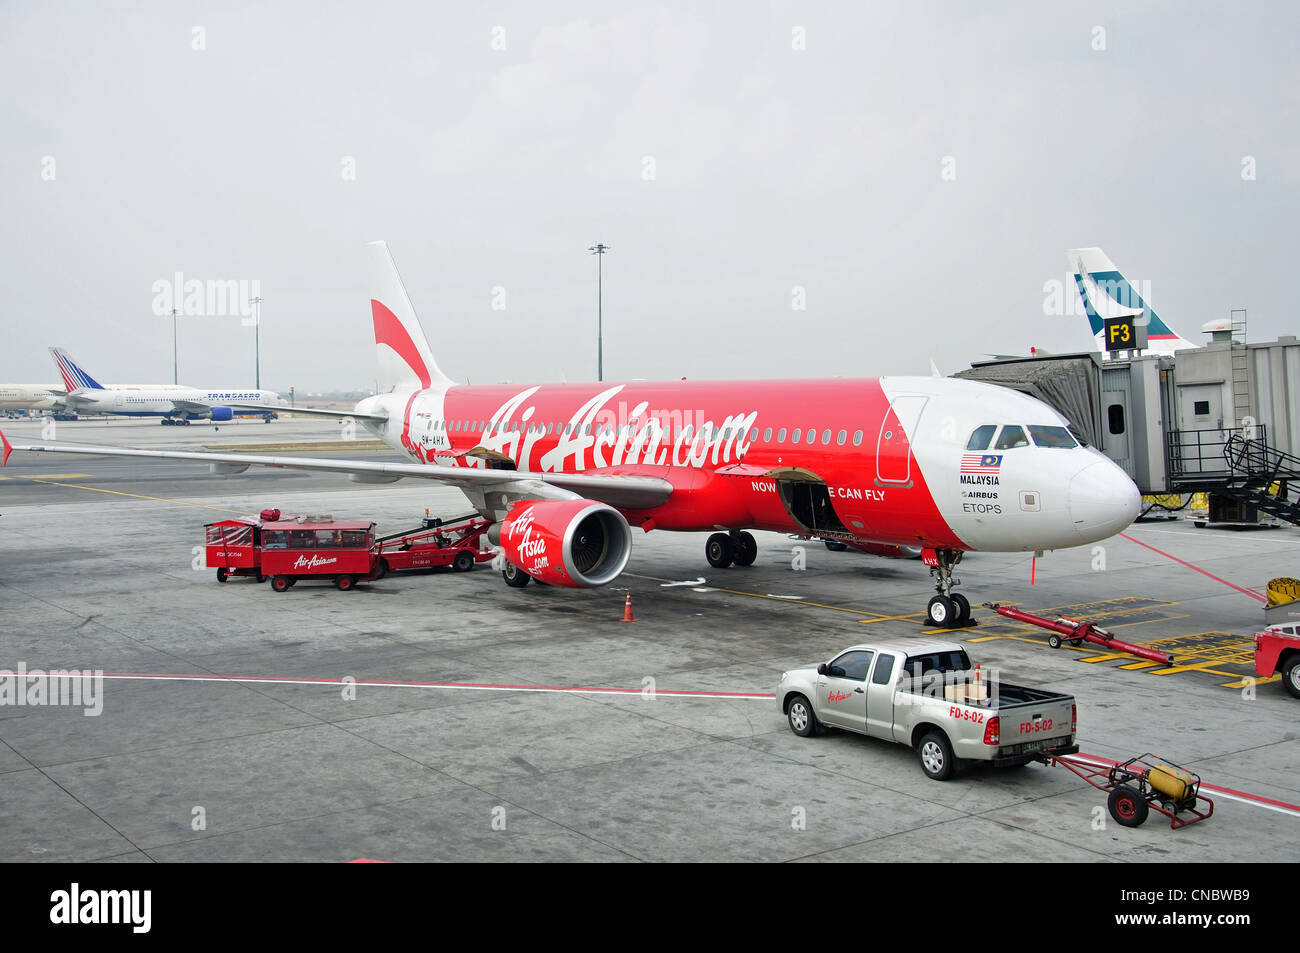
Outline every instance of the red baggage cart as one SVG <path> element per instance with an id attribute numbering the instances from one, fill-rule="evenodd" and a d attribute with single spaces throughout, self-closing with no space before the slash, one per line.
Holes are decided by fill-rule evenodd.
<path id="1" fill-rule="evenodd" d="M 330 578 L 339 590 L 351 590 L 358 581 L 375 579 L 378 566 L 373 521 L 332 521 L 277 520 L 261 523 L 261 573 L 271 578 L 272 589 L 283 593 L 301 579 Z"/>
<path id="2" fill-rule="evenodd" d="M 247 519 L 233 518 L 205 525 L 206 563 L 209 568 L 215 568 L 218 581 L 224 584 L 230 576 L 254 576 L 259 583 L 264 581 L 265 577 L 260 568 L 261 522 Z"/>

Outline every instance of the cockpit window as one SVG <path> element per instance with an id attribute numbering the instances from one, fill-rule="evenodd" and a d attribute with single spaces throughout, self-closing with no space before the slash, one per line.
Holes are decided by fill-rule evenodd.
<path id="1" fill-rule="evenodd" d="M 994 448 L 998 450 L 1007 450 L 1029 445 L 1029 441 L 1021 427 L 1014 425 L 1003 426 Z"/>
<path id="2" fill-rule="evenodd" d="M 1066 428 L 1058 426 L 1051 426 L 1029 425 L 1028 430 L 1036 446 L 1051 448 L 1075 448 L 1076 443 Z"/>
<path id="3" fill-rule="evenodd" d="M 1079 446 L 1084 447 L 1088 447 L 1089 445 L 1087 440 L 1080 431 L 1075 426 L 1071 425 L 1068 430 Z"/>
<path id="4" fill-rule="evenodd" d="M 987 449 L 992 438 L 996 430 L 996 425 L 984 425 L 975 429 L 968 442 L 966 449 L 969 451 L 982 451 Z"/>

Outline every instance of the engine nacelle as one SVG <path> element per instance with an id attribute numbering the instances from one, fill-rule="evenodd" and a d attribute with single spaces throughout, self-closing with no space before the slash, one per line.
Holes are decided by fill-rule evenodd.
<path id="1" fill-rule="evenodd" d="M 233 412 L 230 407 L 220 406 L 213 406 L 211 409 L 211 419 L 215 422 L 227 422 L 233 420 Z"/>
<path id="2" fill-rule="evenodd" d="M 618 577 L 625 568 L 631 552 L 631 529 L 622 514 L 606 504 L 585 500 L 526 501 L 515 504 L 499 526 L 499 543 L 505 558 L 532 577 L 551 585 L 574 587 L 594 587 L 606 585 Z"/>

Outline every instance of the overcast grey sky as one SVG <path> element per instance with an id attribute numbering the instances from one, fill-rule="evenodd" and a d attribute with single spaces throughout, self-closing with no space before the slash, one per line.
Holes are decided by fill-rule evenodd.
<path id="1" fill-rule="evenodd" d="M 1296 4 L 794 3 L 133 3 L 82 5 L 4 1 L 0 12 L 0 209 L 3 216 L 1 381 L 57 382 L 46 348 L 61 344 L 104 383 L 172 380 L 170 319 L 154 315 L 155 280 L 260 280 L 263 387 L 308 389 L 370 387 L 375 370 L 362 242 L 387 238 L 443 370 L 474 382 L 595 378 L 595 261 L 585 248 L 604 241 L 606 378 L 857 376 L 958 370 L 987 352 L 1090 348 L 1084 318 L 1044 315 L 1044 283 L 1066 277 L 1066 248 L 1100 244 L 1132 281 L 1148 281 L 1160 316 L 1194 342 L 1203 322 L 1248 307 L 1253 340 L 1300 331 L 1290 292 L 1300 225 L 1300 77 Z M 254 332 L 236 316 L 181 318 L 180 379 L 197 386 L 251 386 Z M 806 288 L 806 311 L 791 308 L 794 287 Z"/>

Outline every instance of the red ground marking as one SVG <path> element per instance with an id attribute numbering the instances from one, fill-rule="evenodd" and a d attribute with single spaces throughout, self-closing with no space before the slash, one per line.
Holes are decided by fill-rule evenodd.
<path id="1" fill-rule="evenodd" d="M 1127 540 L 1163 556 L 1218 582 L 1261 602 L 1268 602 L 1266 598 L 1250 590 L 1234 584 L 1173 555 L 1123 533 L 1117 534 Z"/>

